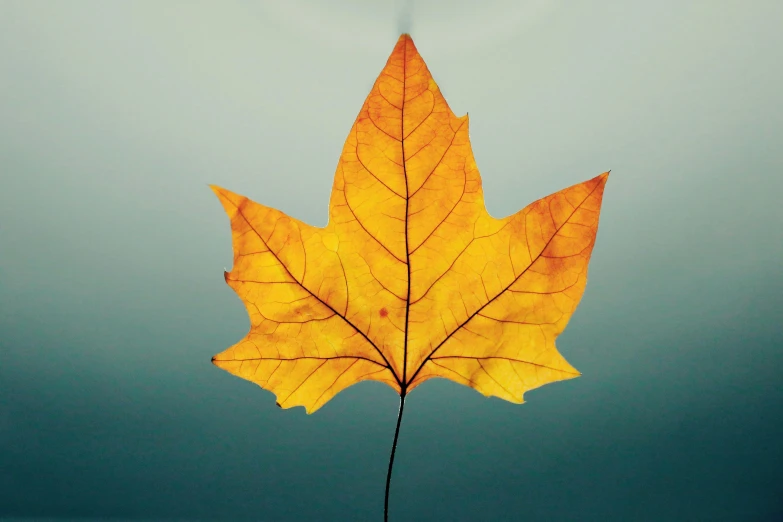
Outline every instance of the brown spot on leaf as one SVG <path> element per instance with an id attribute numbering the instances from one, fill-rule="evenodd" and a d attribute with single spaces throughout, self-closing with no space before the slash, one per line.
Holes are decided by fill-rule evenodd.
<path id="1" fill-rule="evenodd" d="M 379 312 L 380 317 L 384 318 L 388 316 L 388 312 L 386 308 L 384 307 L 385 308 L 381 308 Z"/>

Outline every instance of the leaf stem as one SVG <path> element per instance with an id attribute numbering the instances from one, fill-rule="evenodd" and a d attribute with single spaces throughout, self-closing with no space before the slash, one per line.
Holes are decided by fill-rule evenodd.
<path id="1" fill-rule="evenodd" d="M 388 522 L 388 516 L 389 496 L 392 471 L 396 450 L 405 401 L 406 393 L 404 387 L 400 395 L 400 404 L 397 421 L 394 437 L 389 460 L 388 472 L 387 472 L 385 496 L 384 509 L 384 522 Z"/>

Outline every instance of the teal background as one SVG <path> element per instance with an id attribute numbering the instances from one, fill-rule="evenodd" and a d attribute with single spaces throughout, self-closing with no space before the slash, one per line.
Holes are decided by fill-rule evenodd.
<path id="1" fill-rule="evenodd" d="M 520 2 L 412 2 L 86 1 L 0 0 L 0 517 L 274 520 L 379 520 L 398 397 L 379 383 L 363 383 L 344 391 L 313 415 L 275 407 L 273 395 L 212 366 L 209 358 L 244 336 L 249 325 L 244 307 L 222 278 L 232 259 L 228 219 L 207 184 L 218 184 L 315 225 L 325 225 L 333 171 L 351 124 L 401 31 L 409 30 L 456 115 L 471 112 L 471 137 L 491 214 L 502 217 L 545 195 L 611 169 L 585 297 L 557 346 L 583 377 L 529 392 L 526 405 L 512 405 L 447 381 L 431 380 L 408 396 L 390 498 L 392 520 L 783 520 L 783 269 L 783 101 L 783 3 L 776 0 Z"/>

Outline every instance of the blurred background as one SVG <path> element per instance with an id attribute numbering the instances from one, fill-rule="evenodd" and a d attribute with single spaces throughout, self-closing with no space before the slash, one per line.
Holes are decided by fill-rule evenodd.
<path id="1" fill-rule="evenodd" d="M 546 195 L 611 169 L 585 297 L 557 346 L 583 377 L 530 391 L 523 406 L 488 398 L 451 382 L 432 379 L 408 397 L 390 496 L 392 520 L 780 520 L 783 516 L 783 323 L 783 204 L 783 34 L 781 1 L 452 1 L 198 1 L 0 0 L 0 517 L 269 520 L 379 520 L 399 397 L 381 383 L 362 383 L 341 393 L 315 414 L 277 408 L 272 394 L 210 365 L 210 358 L 245 335 L 249 323 L 243 305 L 222 278 L 232 259 L 228 219 L 207 184 L 215 183 L 317 226 L 325 225 L 332 178 L 345 137 L 401 31 L 409 31 L 456 115 L 471 112 L 471 138 L 491 215 L 505 216 Z"/>

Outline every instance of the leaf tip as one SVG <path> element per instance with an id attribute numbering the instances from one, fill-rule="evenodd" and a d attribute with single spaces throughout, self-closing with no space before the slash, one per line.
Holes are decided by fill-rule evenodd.
<path id="1" fill-rule="evenodd" d="M 225 189 L 216 185 L 210 184 L 208 184 L 209 187 L 218 198 L 221 202 L 223 202 L 225 198 Z"/>
<path id="2" fill-rule="evenodd" d="M 607 171 L 602 173 L 590 180 L 591 183 L 595 183 L 594 187 L 599 188 L 600 191 L 603 191 L 608 179 L 609 175 L 611 171 Z"/>
<path id="3" fill-rule="evenodd" d="M 395 50 L 401 49 L 408 44 L 412 45 L 414 51 L 416 51 L 414 42 L 412 37 L 408 31 L 402 31 L 395 46 Z"/>
<path id="4" fill-rule="evenodd" d="M 214 185 L 209 185 L 217 197 L 227 214 L 231 217 L 233 216 L 237 209 L 246 199 L 246 198 L 221 187 Z"/>

